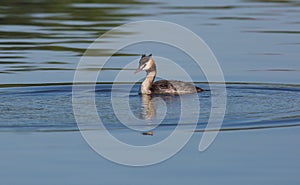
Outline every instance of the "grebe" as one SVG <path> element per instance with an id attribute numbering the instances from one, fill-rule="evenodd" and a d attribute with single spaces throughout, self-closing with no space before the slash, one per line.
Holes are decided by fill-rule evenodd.
<path id="1" fill-rule="evenodd" d="M 135 73 L 142 71 L 142 70 L 147 72 L 146 78 L 145 79 L 142 83 L 140 90 L 140 94 L 173 94 L 171 95 L 187 94 L 196 93 L 204 91 L 204 90 L 198 87 L 193 85 L 190 83 L 174 80 L 161 80 L 154 82 L 154 80 L 156 76 L 157 71 L 156 70 L 156 66 L 151 54 L 147 56 L 146 55 L 142 55 L 140 60 L 139 62 L 139 66 L 136 70 Z"/>

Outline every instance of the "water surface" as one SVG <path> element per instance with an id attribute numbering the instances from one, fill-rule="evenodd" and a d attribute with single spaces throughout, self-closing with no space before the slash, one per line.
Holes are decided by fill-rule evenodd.
<path id="1" fill-rule="evenodd" d="M 0 84 L 21 83 L 50 83 L 72 82 L 75 68 L 81 56 L 89 45 L 102 34 L 115 27 L 131 21 L 150 19 L 170 21 L 186 27 L 204 39 L 214 52 L 224 72 L 225 79 L 230 82 L 265 82 L 299 84 L 300 74 L 299 51 L 300 37 L 299 2 L 284 0 L 231 0 L 222 2 L 214 0 L 210 1 L 190 1 L 186 2 L 180 1 L 157 1 L 153 0 L 139 1 L 130 0 L 124 1 L 84 1 L 80 0 L 68 1 L 29 1 L 14 0 L 0 2 Z M 171 59 L 179 64 L 183 64 L 187 59 L 182 53 L 162 47 L 145 43 L 141 46 L 126 48 L 113 58 L 110 66 L 104 67 L 112 72 L 117 72 L 125 65 L 144 53 L 151 53 L 155 56 L 162 56 Z M 188 67 L 194 81 L 206 81 L 202 74 L 194 75 L 193 68 Z M 93 66 L 94 70 L 98 70 L 103 67 L 101 63 L 97 66 Z"/>
<path id="2" fill-rule="evenodd" d="M 128 129 L 127 126 L 144 127 L 147 131 L 147 126 L 149 130 L 174 129 L 177 125 L 179 121 L 181 111 L 186 112 L 192 111 L 190 107 L 181 107 L 181 98 L 190 101 L 195 101 L 199 102 L 201 108 L 199 113 L 190 112 L 192 114 L 199 114 L 199 121 L 196 123 L 198 131 L 202 131 L 205 127 L 207 123 L 211 108 L 211 91 L 207 91 L 198 94 L 197 98 L 189 95 L 179 96 L 155 96 L 146 100 L 138 94 L 139 84 L 134 85 L 129 95 L 126 91 L 131 88 L 132 84 L 125 84 L 115 85 L 112 94 L 112 84 L 97 84 L 95 92 L 95 100 L 98 113 L 105 127 L 110 130 L 119 129 Z M 72 99 L 72 85 L 52 85 L 46 86 L 8 87 L 4 88 L 0 88 L 0 106 L 1 112 L 0 118 L 1 131 L 71 131 L 78 130 L 75 118 L 73 114 Z M 300 122 L 300 85 L 268 84 L 236 84 L 227 84 L 227 108 L 222 130 L 251 129 L 294 126 L 299 126 Z M 118 102 L 129 102 L 130 110 L 138 119 L 149 120 L 148 125 L 141 125 L 137 122 L 133 122 L 128 125 L 124 125 L 115 115 L 116 111 L 124 117 L 128 114 L 127 110 L 122 111 L 113 108 L 111 100 L 113 98 Z M 86 123 L 87 128 L 91 129 L 99 123 L 94 122 Z M 195 124 L 186 117 L 182 124 Z M 196 84 L 208 90 L 209 88 L 207 84 Z M 82 109 L 84 110 L 86 105 L 83 102 Z M 87 116 L 92 113 L 86 111 Z M 162 114 L 165 110 L 167 114 Z"/>
<path id="3" fill-rule="evenodd" d="M 84 1 L 80 0 L 68 1 L 27 1 L 13 0 L 1 2 L 0 7 L 0 91 L 1 131 L 40 131 L 77 130 L 72 108 L 72 83 L 75 70 L 80 58 L 91 43 L 102 34 L 115 27 L 133 21 L 151 19 L 170 21 L 186 27 L 204 39 L 214 52 L 222 68 L 227 83 L 228 97 L 227 109 L 222 130 L 262 128 L 267 127 L 295 126 L 299 124 L 299 103 L 300 65 L 299 61 L 300 27 L 300 5 L 297 1 L 251 0 L 207 1 L 191 1 L 187 2 L 177 1 L 157 1 L 153 0 L 139 1 L 132 0 L 122 1 Z M 170 59 L 186 69 L 194 82 L 198 82 L 209 90 L 205 77 L 192 59 L 178 48 L 174 48 L 158 43 L 140 43 L 124 48 L 114 55 L 107 64 L 100 63 L 87 69 L 91 71 L 101 71 L 102 75 L 96 89 L 96 100 L 98 112 L 108 129 L 126 129 L 113 113 L 111 102 L 111 84 L 118 73 L 127 70 L 132 76 L 133 69 L 123 68 L 129 63 L 138 59 L 141 54 L 153 53 L 154 57 L 164 57 Z M 178 123 L 180 108 L 180 102 L 179 97 L 167 97 L 161 98 L 168 109 L 165 119 L 161 123 L 157 118 L 162 111 L 155 101 L 149 102 L 154 108 L 147 110 L 150 115 L 145 115 L 145 109 L 142 98 L 137 94 L 138 88 L 138 83 L 129 95 L 131 110 L 134 115 L 139 118 L 151 117 L 151 124 L 159 124 L 159 128 L 172 128 Z M 206 91 L 197 98 L 201 105 L 200 120 L 196 123 L 199 131 L 204 129 L 210 112 L 210 91 Z M 172 79 L 185 80 L 178 73 L 172 73 L 172 69 L 164 70 L 159 67 L 163 61 L 157 60 L 158 72 L 162 74 L 169 73 Z M 136 81 L 130 81 L 117 87 L 117 97 L 122 101 L 129 94 L 124 94 L 124 87 Z M 105 51 L 97 51 L 95 55 L 89 56 L 96 58 L 105 55 Z M 187 118 L 186 124 L 190 124 Z"/>
<path id="4" fill-rule="evenodd" d="M 0 2 L 0 119 L 1 173 L 0 184 L 97 184 L 101 182 L 107 184 L 161 184 L 165 181 L 174 184 L 256 184 L 299 184 L 299 151 L 300 97 L 300 3 L 296 0 L 216 0 L 202 1 L 190 0 L 186 1 L 178 0 L 51 0 L 5 0 Z M 182 124 L 187 125 L 196 124 L 197 131 L 183 150 L 166 162 L 145 168 L 130 168 L 109 162 L 92 152 L 88 145 L 80 136 L 73 111 L 72 102 L 72 85 L 74 72 L 80 59 L 90 44 L 102 34 L 115 27 L 130 22 L 150 19 L 170 21 L 186 27 L 202 38 L 210 47 L 216 56 L 224 73 L 227 89 L 227 108 L 221 131 L 212 146 L 201 154 L 197 149 L 200 137 L 208 121 L 211 107 L 211 93 L 205 77 L 193 60 L 179 49 L 156 43 L 140 43 L 124 48 L 114 55 L 107 64 L 97 63 L 85 70 L 93 72 L 101 70 L 102 76 L 98 80 L 95 90 L 95 100 L 97 111 L 107 129 L 118 138 L 132 144 L 141 145 L 157 143 L 174 130 L 178 123 L 180 110 L 200 117 L 196 122 L 190 122 L 188 115 Z M 136 60 L 144 53 L 152 53 L 155 59 L 162 57 L 172 60 L 185 69 L 197 85 L 207 90 L 196 97 L 186 95 L 183 99 L 200 103 L 200 112 L 190 112 L 189 108 L 181 108 L 180 96 L 166 96 L 144 99 L 138 94 L 139 84 L 132 80 L 115 86 L 112 91 L 112 83 L 119 72 L 128 72 L 128 80 L 132 77 L 134 69 L 123 67 Z M 114 113 L 110 98 L 123 102 L 128 100 L 132 114 L 140 119 L 147 120 L 145 126 L 135 121 L 124 126 Z M 159 74 L 169 74 L 171 79 L 186 80 L 171 69 L 165 70 L 159 66 L 164 61 L 157 60 Z M 142 135 L 140 131 L 132 131 L 127 126 L 155 131 L 153 137 Z M 86 123 L 86 129 L 94 129 L 98 123 L 92 121 Z M 95 60 L 99 57 L 108 54 L 104 51 L 96 51 Z M 127 111 L 118 111 L 126 118 Z M 139 77 L 143 78 L 145 74 L 141 73 Z M 130 94 L 125 90 L 131 88 Z M 86 115 L 91 115 L 87 110 Z M 165 115 L 160 114 L 165 111 Z"/>

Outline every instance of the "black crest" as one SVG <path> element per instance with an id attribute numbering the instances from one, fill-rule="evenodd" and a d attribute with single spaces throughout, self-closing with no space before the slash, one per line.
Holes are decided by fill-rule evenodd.
<path id="1" fill-rule="evenodd" d="M 142 58 L 146 57 L 146 54 L 142 54 L 141 58 Z M 152 55 L 153 54 L 149 54 L 147 57 L 151 57 Z"/>

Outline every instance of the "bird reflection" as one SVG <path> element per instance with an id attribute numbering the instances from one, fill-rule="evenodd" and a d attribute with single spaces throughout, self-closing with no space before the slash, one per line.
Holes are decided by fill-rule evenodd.
<path id="1" fill-rule="evenodd" d="M 150 120 L 154 118 L 156 114 L 156 109 L 154 101 L 151 95 L 143 94 L 142 96 L 141 94 L 142 108 L 142 116 L 144 120 Z"/>
<path id="2" fill-rule="evenodd" d="M 142 109 L 142 118 L 147 121 L 150 121 L 155 117 L 156 113 L 156 109 L 154 100 L 152 96 L 151 95 L 143 94 L 141 95 Z M 148 135 L 153 136 L 154 134 L 154 132 L 152 131 L 145 131 L 147 132 L 143 132 L 142 135 Z"/>
<path id="3" fill-rule="evenodd" d="M 151 125 L 152 126 L 158 124 L 157 122 L 160 116 L 164 115 L 162 108 L 166 106 L 167 106 L 166 102 L 175 101 L 178 99 L 173 97 L 175 96 L 156 96 L 145 94 L 141 94 L 141 104 L 142 110 L 141 115 L 142 119 L 150 123 Z M 155 133 L 152 131 L 142 132 L 143 135 L 151 135 L 151 136 Z M 159 115 L 157 111 L 157 110 L 160 110 Z"/>

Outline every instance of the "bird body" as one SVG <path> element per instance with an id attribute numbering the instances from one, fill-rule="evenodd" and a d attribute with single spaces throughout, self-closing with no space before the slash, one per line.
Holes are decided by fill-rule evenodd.
<path id="1" fill-rule="evenodd" d="M 154 82 L 154 80 L 156 76 L 157 71 L 156 70 L 156 66 L 151 54 L 147 56 L 143 54 L 139 62 L 139 66 L 136 71 L 136 73 L 141 71 L 143 70 L 147 72 L 146 78 L 145 79 L 142 83 L 140 90 L 140 94 L 170 94 L 174 95 L 185 94 L 189 94 L 196 93 L 204 91 L 204 90 L 187 82 L 180 81 L 174 80 L 161 80 Z"/>
<path id="2" fill-rule="evenodd" d="M 154 94 L 189 94 L 194 93 L 201 92 L 204 90 L 187 82 L 186 82 L 174 80 L 161 80 L 154 82 L 150 88 L 150 91 Z"/>

